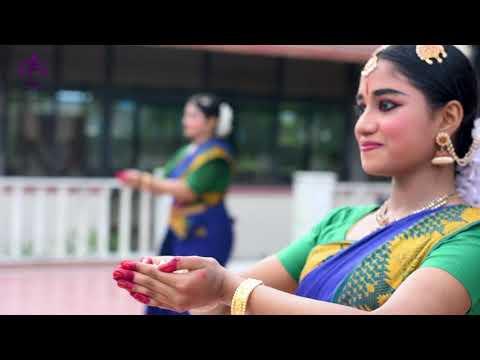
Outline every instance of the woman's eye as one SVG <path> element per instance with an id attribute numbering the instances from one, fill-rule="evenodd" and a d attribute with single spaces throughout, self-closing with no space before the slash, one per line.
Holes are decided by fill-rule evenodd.
<path id="1" fill-rule="evenodd" d="M 398 106 L 394 103 L 390 101 L 380 101 L 379 105 L 379 109 L 384 112 L 387 112 L 392 110 Z"/>

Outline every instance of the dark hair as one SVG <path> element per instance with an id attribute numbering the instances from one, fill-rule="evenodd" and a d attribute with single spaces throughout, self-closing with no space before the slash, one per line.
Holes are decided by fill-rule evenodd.
<path id="1" fill-rule="evenodd" d="M 378 58 L 392 62 L 397 70 L 409 80 L 411 84 L 425 95 L 433 110 L 439 109 L 451 101 L 456 100 L 462 104 L 464 112 L 464 117 L 453 141 L 458 156 L 463 157 L 469 150 L 473 141 L 472 132 L 478 109 L 478 88 L 476 74 L 470 61 L 459 49 L 452 45 L 443 45 L 448 56 L 440 65 L 435 59 L 433 65 L 429 65 L 418 57 L 416 51 L 416 45 L 391 45 L 378 54 Z"/>
<path id="2" fill-rule="evenodd" d="M 212 117 L 218 118 L 219 116 L 221 101 L 217 96 L 210 94 L 196 94 L 191 96 L 187 102 L 188 103 L 192 103 L 201 110 L 201 111 L 207 118 Z"/>

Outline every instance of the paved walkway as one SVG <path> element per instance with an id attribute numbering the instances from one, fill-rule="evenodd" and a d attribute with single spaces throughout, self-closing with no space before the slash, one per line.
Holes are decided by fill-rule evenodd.
<path id="1" fill-rule="evenodd" d="M 0 315 L 140 315 L 143 311 L 143 306 L 135 301 L 123 290 L 116 287 L 111 275 L 115 264 L 96 264 L 94 265 L 46 265 L 36 266 L 0 267 Z M 247 261 L 235 261 L 229 267 L 233 270 L 241 270 L 253 262 Z"/>

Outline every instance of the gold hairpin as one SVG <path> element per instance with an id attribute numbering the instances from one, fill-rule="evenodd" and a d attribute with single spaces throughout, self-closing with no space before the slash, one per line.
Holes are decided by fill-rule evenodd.
<path id="1" fill-rule="evenodd" d="M 363 77 L 367 77 L 375 70 L 378 65 L 378 54 L 382 51 L 389 47 L 391 45 L 382 45 L 382 46 L 376 49 L 371 57 L 365 66 L 361 74 Z"/>
<path id="2" fill-rule="evenodd" d="M 416 53 L 420 60 L 425 62 L 430 65 L 434 65 L 433 59 L 439 63 L 443 63 L 443 60 L 448 56 L 446 51 L 443 45 L 416 45 Z M 374 51 L 374 53 L 365 66 L 361 74 L 363 77 L 367 77 L 377 68 L 378 64 L 378 54 L 382 51 L 389 47 L 391 45 L 383 45 Z"/>
<path id="3" fill-rule="evenodd" d="M 441 45 L 417 45 L 416 50 L 417 55 L 421 60 L 426 62 L 427 64 L 432 65 L 434 62 L 430 59 L 435 59 L 439 63 L 443 62 L 442 56 L 447 59 L 447 54 L 444 47 Z"/>

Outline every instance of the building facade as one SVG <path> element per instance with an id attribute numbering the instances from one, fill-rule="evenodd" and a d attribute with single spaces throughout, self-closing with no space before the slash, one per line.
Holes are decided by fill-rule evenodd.
<path id="1" fill-rule="evenodd" d="M 149 170 L 162 165 L 182 143 L 181 118 L 185 101 L 190 95 L 200 92 L 213 92 L 231 104 L 235 112 L 235 131 L 231 139 L 237 150 L 236 184 L 289 184 L 293 171 L 302 170 L 335 171 L 342 180 L 364 180 L 353 139 L 353 120 L 352 107 L 362 65 L 377 45 L 187 45 L 169 46 L 147 45 L 1 45 L 0 50 L 1 87 L 0 92 L 0 174 L 11 176 L 112 176 L 118 169 L 133 168 Z"/>

